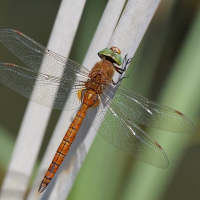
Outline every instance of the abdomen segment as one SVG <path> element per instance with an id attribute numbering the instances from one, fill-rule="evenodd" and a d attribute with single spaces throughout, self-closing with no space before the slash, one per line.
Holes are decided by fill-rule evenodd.
<path id="1" fill-rule="evenodd" d="M 71 124 L 62 141 L 58 148 L 56 153 L 42 181 L 38 190 L 38 192 L 43 192 L 46 188 L 54 176 L 57 171 L 59 167 L 63 161 L 69 150 L 75 138 L 83 120 L 86 114 L 87 109 L 89 108 L 87 104 L 83 104 L 83 105 L 77 114 L 75 118 Z"/>

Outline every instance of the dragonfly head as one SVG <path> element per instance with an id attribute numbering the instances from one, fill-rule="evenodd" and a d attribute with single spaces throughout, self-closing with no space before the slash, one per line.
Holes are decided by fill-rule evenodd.
<path id="1" fill-rule="evenodd" d="M 99 52 L 98 53 L 98 54 L 100 58 L 104 58 L 112 62 L 112 63 L 116 63 L 117 65 L 121 65 L 123 60 L 121 54 L 120 56 L 121 52 L 117 47 L 112 47 L 109 49 L 110 48 L 106 48 L 102 50 Z"/>

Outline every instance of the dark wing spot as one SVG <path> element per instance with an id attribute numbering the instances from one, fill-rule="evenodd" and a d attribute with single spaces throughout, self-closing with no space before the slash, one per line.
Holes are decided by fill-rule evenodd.
<path id="1" fill-rule="evenodd" d="M 20 32 L 16 30 L 14 32 L 18 34 L 23 36 L 23 33 Z"/>
<path id="2" fill-rule="evenodd" d="M 8 66 L 16 67 L 15 66 L 15 64 L 9 63 L 4 63 Z"/>
<path id="3" fill-rule="evenodd" d="M 156 141 L 155 143 L 162 151 L 163 149 Z"/>
<path id="4" fill-rule="evenodd" d="M 184 114 L 178 111 L 175 111 L 176 113 L 182 116 L 184 116 Z"/>

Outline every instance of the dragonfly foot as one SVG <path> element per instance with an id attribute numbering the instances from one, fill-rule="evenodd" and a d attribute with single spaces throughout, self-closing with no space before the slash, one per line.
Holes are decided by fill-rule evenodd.
<path id="1" fill-rule="evenodd" d="M 121 73 L 118 72 L 120 75 L 117 82 L 116 83 L 117 85 L 120 81 L 121 83 L 122 78 L 123 79 L 122 77 L 125 72 L 126 72 L 127 68 L 128 64 L 129 65 L 133 58 L 127 58 L 128 54 L 126 54 L 123 60 L 122 66 L 123 67 L 119 69 L 121 69 Z M 126 78 L 129 76 L 125 77 Z"/>

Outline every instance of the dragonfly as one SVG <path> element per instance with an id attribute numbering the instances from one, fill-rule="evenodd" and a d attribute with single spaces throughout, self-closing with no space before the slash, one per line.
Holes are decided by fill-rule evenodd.
<path id="1" fill-rule="evenodd" d="M 88 118 L 92 125 L 104 139 L 114 146 L 134 157 L 138 158 L 151 165 L 161 168 L 167 168 L 169 164 L 168 158 L 162 147 L 135 123 L 138 122 L 144 125 L 153 127 L 167 131 L 179 133 L 190 133 L 194 131 L 194 126 L 191 120 L 186 116 L 178 111 L 156 103 L 147 99 L 132 91 L 120 85 L 122 78 L 115 82 L 113 80 L 114 73 L 117 72 L 121 75 L 126 71 L 127 65 L 132 61 L 125 56 L 122 60 L 120 49 L 116 47 L 106 48 L 99 52 L 100 61 L 95 64 L 91 71 L 78 64 L 73 61 L 51 51 L 19 31 L 10 29 L 0 29 L 0 40 L 5 46 L 9 50 L 25 63 L 28 67 L 23 67 L 15 64 L 7 63 L 0 63 L 0 82 L 29 99 L 37 103 L 54 109 L 67 110 L 79 109 L 57 150 L 53 159 L 39 187 L 39 192 L 43 192 L 51 181 L 68 152 L 75 138 L 83 120 L 87 114 Z M 61 75 L 60 71 L 64 72 Z M 102 122 L 104 125 L 100 126 Z"/>

